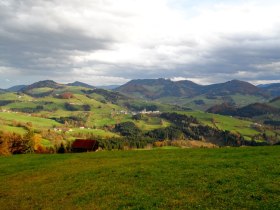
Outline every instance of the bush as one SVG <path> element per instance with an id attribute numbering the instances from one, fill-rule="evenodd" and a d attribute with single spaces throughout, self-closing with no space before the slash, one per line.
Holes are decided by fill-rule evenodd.
<path id="1" fill-rule="evenodd" d="M 78 108 L 77 108 L 73 105 L 69 103 L 66 102 L 64 105 L 65 109 L 69 111 L 78 111 Z"/>
<path id="2" fill-rule="evenodd" d="M 74 97 L 72 93 L 70 92 L 65 92 L 61 94 L 60 93 L 60 98 L 63 99 L 69 99 Z"/>
<path id="3" fill-rule="evenodd" d="M 86 104 L 84 105 L 83 106 L 83 110 L 86 111 L 91 111 L 91 109 L 90 105 Z"/>

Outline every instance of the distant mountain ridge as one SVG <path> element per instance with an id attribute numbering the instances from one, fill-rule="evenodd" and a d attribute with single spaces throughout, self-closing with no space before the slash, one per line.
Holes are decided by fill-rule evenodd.
<path id="1" fill-rule="evenodd" d="M 97 86 L 97 88 L 102 89 L 108 90 L 112 90 L 116 89 L 122 85 L 103 85 L 101 86 Z"/>
<path id="2" fill-rule="evenodd" d="M 280 96 L 280 83 L 274 83 L 270 84 L 262 85 L 257 86 L 264 90 L 268 92 L 273 96 L 276 97 L 276 96 Z"/>
<path id="3" fill-rule="evenodd" d="M 163 79 L 145 79 L 143 80 L 133 80 L 117 88 L 116 90 L 125 94 L 136 96 L 149 99 L 158 99 L 164 97 L 191 97 L 200 95 L 204 94 L 208 96 L 223 96 L 235 94 L 252 95 L 256 95 L 264 97 L 269 97 L 269 92 L 251 84 L 247 82 L 237 80 L 233 80 L 223 83 L 214 84 L 210 85 L 200 85 L 188 80 L 178 81 L 174 81 Z"/>
<path id="4" fill-rule="evenodd" d="M 57 83 L 52 80 L 46 80 L 42 81 L 36 82 L 21 89 L 22 92 L 26 92 L 33 89 L 38 88 L 46 88 L 44 87 L 53 88 L 61 88 L 65 85 L 59 84 Z"/>
<path id="5" fill-rule="evenodd" d="M 200 85 L 188 80 L 176 81 L 161 78 L 159 79 L 142 79 L 132 80 L 125 84 L 117 87 L 113 86 L 101 86 L 101 89 L 107 89 L 117 91 L 128 96 L 148 100 L 155 100 L 166 103 L 185 105 L 185 103 L 200 104 L 206 104 L 201 106 L 201 109 L 207 109 L 215 104 L 219 104 L 223 102 L 227 103 L 231 101 L 236 102 L 237 106 L 239 104 L 236 98 L 232 100 L 232 97 L 239 94 L 243 97 L 252 96 L 256 98 L 250 103 L 257 102 L 263 102 L 270 98 L 280 96 L 280 83 L 269 84 L 267 85 L 256 86 L 247 82 L 236 80 L 232 80 L 227 82 L 208 85 Z M 96 87 L 82 82 L 76 81 L 72 83 L 64 84 L 60 84 L 52 80 L 45 80 L 36 82 L 30 85 L 20 85 L 14 86 L 5 90 L 0 90 L 0 92 L 23 92 L 31 94 L 32 90 L 38 88 L 43 88 L 58 89 L 69 86 L 82 87 L 92 89 L 96 89 Z M 51 90 L 46 90 L 46 94 L 51 92 Z M 176 98 L 181 99 L 179 103 Z M 246 104 L 243 100 L 243 105 L 247 105 Z M 209 104 L 209 100 L 213 101 Z M 184 103 L 188 99 L 189 101 Z M 220 100 L 218 102 L 214 100 Z"/>
<path id="6" fill-rule="evenodd" d="M 17 92 L 21 90 L 27 86 L 28 85 L 15 85 L 17 86 L 13 86 L 7 89 L 6 90 L 10 92 Z"/>

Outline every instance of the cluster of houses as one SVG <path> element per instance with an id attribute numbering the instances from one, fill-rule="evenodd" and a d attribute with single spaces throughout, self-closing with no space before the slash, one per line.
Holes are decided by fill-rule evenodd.
<path id="1" fill-rule="evenodd" d="M 0 112 L 13 113 L 12 111 L 4 109 L 0 109 Z M 17 113 L 16 111 L 15 113 Z"/>
<path id="2" fill-rule="evenodd" d="M 73 132 L 73 129 L 69 128 L 54 128 L 53 130 L 57 132 Z"/>
<path id="3" fill-rule="evenodd" d="M 56 132 L 66 132 L 64 133 L 69 132 L 73 132 L 73 129 L 69 128 L 56 128 L 56 127 L 52 129 Z M 93 128 L 85 127 L 81 126 L 80 128 L 79 126 L 79 129 L 84 130 L 84 129 L 88 129 L 88 130 Z"/>
<path id="4" fill-rule="evenodd" d="M 157 110 L 155 111 L 147 111 L 145 108 L 144 110 L 137 112 L 134 111 L 130 112 L 126 110 L 122 110 L 116 113 L 118 114 L 122 114 L 126 115 L 130 114 L 134 115 L 141 114 L 161 114 L 161 112 Z"/>
<path id="5" fill-rule="evenodd" d="M 258 128 L 262 127 L 262 125 L 258 123 L 254 123 L 250 125 L 252 129 L 253 128 Z"/>

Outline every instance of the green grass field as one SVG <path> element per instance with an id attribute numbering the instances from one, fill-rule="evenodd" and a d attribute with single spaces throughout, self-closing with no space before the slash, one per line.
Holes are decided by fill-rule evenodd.
<path id="1" fill-rule="evenodd" d="M 272 147 L 256 147 L 209 149 L 173 149 L 101 152 L 78 154 L 32 155 L 17 155 L 0 158 L 0 203 L 1 209 L 138 209 L 271 209 L 280 209 L 280 177 L 279 146 Z"/>
<path id="2" fill-rule="evenodd" d="M 26 129 L 25 129 L 21 127 L 17 127 L 6 125 L 1 125 L 0 127 L 0 131 L 4 131 L 13 132 L 23 135 L 26 133 Z"/>
<path id="3" fill-rule="evenodd" d="M 37 117 L 30 116 L 29 114 L 17 113 L 8 113 L 0 112 L 0 119 L 4 119 L 11 122 L 15 120 L 19 122 L 25 123 L 27 122 L 31 122 L 34 126 L 35 128 L 39 127 L 46 128 L 50 128 L 55 125 L 61 125 L 55 121 L 54 120 Z"/>

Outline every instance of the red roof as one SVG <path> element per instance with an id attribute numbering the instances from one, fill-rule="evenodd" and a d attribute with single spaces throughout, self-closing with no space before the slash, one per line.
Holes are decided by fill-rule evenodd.
<path id="1" fill-rule="evenodd" d="M 72 145 L 72 148 L 77 149 L 81 149 L 92 150 L 97 142 L 96 140 L 86 140 L 78 139 L 74 141 Z"/>

